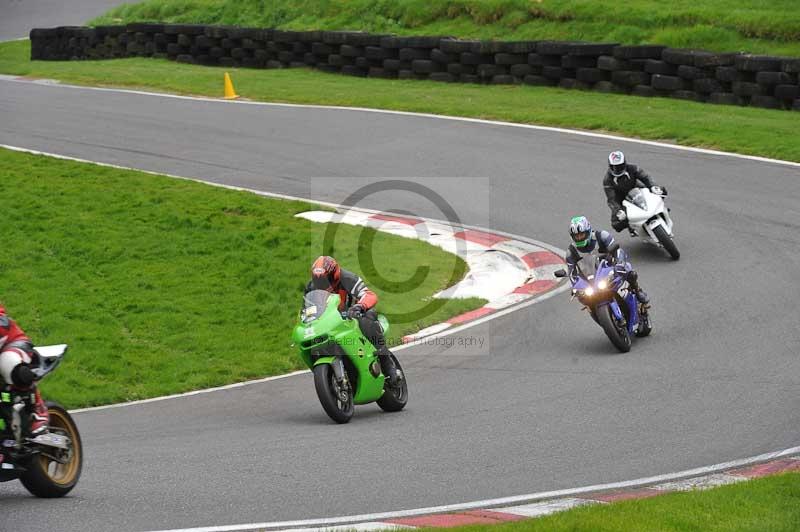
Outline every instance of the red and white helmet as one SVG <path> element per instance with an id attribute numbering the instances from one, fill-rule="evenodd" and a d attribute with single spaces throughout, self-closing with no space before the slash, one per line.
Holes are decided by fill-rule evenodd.
<path id="1" fill-rule="evenodd" d="M 627 166 L 624 154 L 622 151 L 617 150 L 610 153 L 608 158 L 609 169 L 613 177 L 619 177 L 623 175 L 627 170 Z"/>
<path id="2" fill-rule="evenodd" d="M 332 292 L 338 289 L 341 273 L 340 266 L 334 258 L 329 256 L 320 256 L 314 262 L 311 267 L 312 283 L 315 289 L 326 290 Z"/>

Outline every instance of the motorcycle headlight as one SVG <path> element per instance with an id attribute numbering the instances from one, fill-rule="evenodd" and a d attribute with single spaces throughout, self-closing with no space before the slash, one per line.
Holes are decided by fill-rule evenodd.
<path id="1" fill-rule="evenodd" d="M 606 278 L 598 282 L 598 289 L 603 290 L 605 290 L 610 287 L 614 273 L 612 270 L 611 272 L 609 272 Z"/>
<path id="2" fill-rule="evenodd" d="M 584 290 L 584 294 L 587 296 L 591 296 L 594 294 L 594 290 L 593 287 L 589 286 Z"/>

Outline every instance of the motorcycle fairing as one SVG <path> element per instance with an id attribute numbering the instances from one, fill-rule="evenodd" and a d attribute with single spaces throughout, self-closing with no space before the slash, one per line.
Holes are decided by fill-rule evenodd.
<path id="1" fill-rule="evenodd" d="M 667 209 L 665 207 L 663 197 L 654 194 L 645 188 L 636 188 L 631 190 L 623 203 L 626 208 L 629 226 L 641 226 L 647 233 L 651 240 L 658 242 L 653 230 L 660 225 L 664 227 L 665 231 L 671 236 L 673 224 Z"/>
<path id="2" fill-rule="evenodd" d="M 328 294 L 326 302 L 320 302 L 318 298 L 308 297 L 306 305 L 325 306 L 324 311 L 315 308 L 313 320 L 304 323 L 300 323 L 296 326 L 292 336 L 294 341 L 300 348 L 300 356 L 309 368 L 329 363 L 336 371 L 338 364 L 338 358 L 342 360 L 353 389 L 353 404 L 363 404 L 375 401 L 384 394 L 384 376 L 380 373 L 376 378 L 369 370 L 370 364 L 377 360 L 375 347 L 363 336 L 357 321 L 343 318 L 338 308 L 340 299 L 338 294 Z M 320 350 L 325 354 L 319 355 Z"/>

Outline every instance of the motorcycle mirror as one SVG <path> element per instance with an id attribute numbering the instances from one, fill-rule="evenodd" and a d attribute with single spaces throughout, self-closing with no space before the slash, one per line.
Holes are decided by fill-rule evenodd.
<path id="1" fill-rule="evenodd" d="M 567 274 L 565 270 L 564 269 L 560 269 L 554 272 L 554 276 L 558 278 L 563 278 L 567 276 Z"/>

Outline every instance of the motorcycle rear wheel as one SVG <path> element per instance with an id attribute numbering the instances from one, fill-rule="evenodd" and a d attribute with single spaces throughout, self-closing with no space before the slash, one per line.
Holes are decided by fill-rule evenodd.
<path id="1" fill-rule="evenodd" d="M 596 311 L 597 320 L 612 343 L 621 352 L 628 352 L 631 348 L 631 338 L 627 328 L 618 324 L 609 305 L 605 305 Z"/>
<path id="2" fill-rule="evenodd" d="M 402 373 L 403 377 L 398 386 L 390 386 L 387 380 L 384 386 L 384 394 L 377 401 L 378 406 L 386 412 L 396 412 L 401 410 L 407 405 L 408 395 L 407 381 L 397 358 L 392 353 L 391 357 L 396 369 Z"/>
<path id="3" fill-rule="evenodd" d="M 29 492 L 38 497 L 45 498 L 56 498 L 65 496 L 75 487 L 81 475 L 83 462 L 83 452 L 81 439 L 76 424 L 68 412 L 60 405 L 54 402 L 47 402 L 50 419 L 50 431 L 66 436 L 70 439 L 72 444 L 71 455 L 67 463 L 61 464 L 42 455 L 35 455 L 30 463 L 26 465 L 28 469 L 19 479 Z"/>
<path id="4" fill-rule="evenodd" d="M 346 391 L 347 401 L 342 401 L 336 391 L 337 387 L 334 371 L 329 364 L 321 364 L 313 368 L 315 387 L 320 402 L 327 415 L 336 422 L 342 424 L 349 422 L 354 413 L 353 393 L 351 388 Z"/>
<path id="5" fill-rule="evenodd" d="M 672 237 L 668 235 L 663 226 L 659 225 L 653 229 L 654 234 L 658 240 L 673 260 L 679 260 L 680 256 L 680 253 Z"/>

